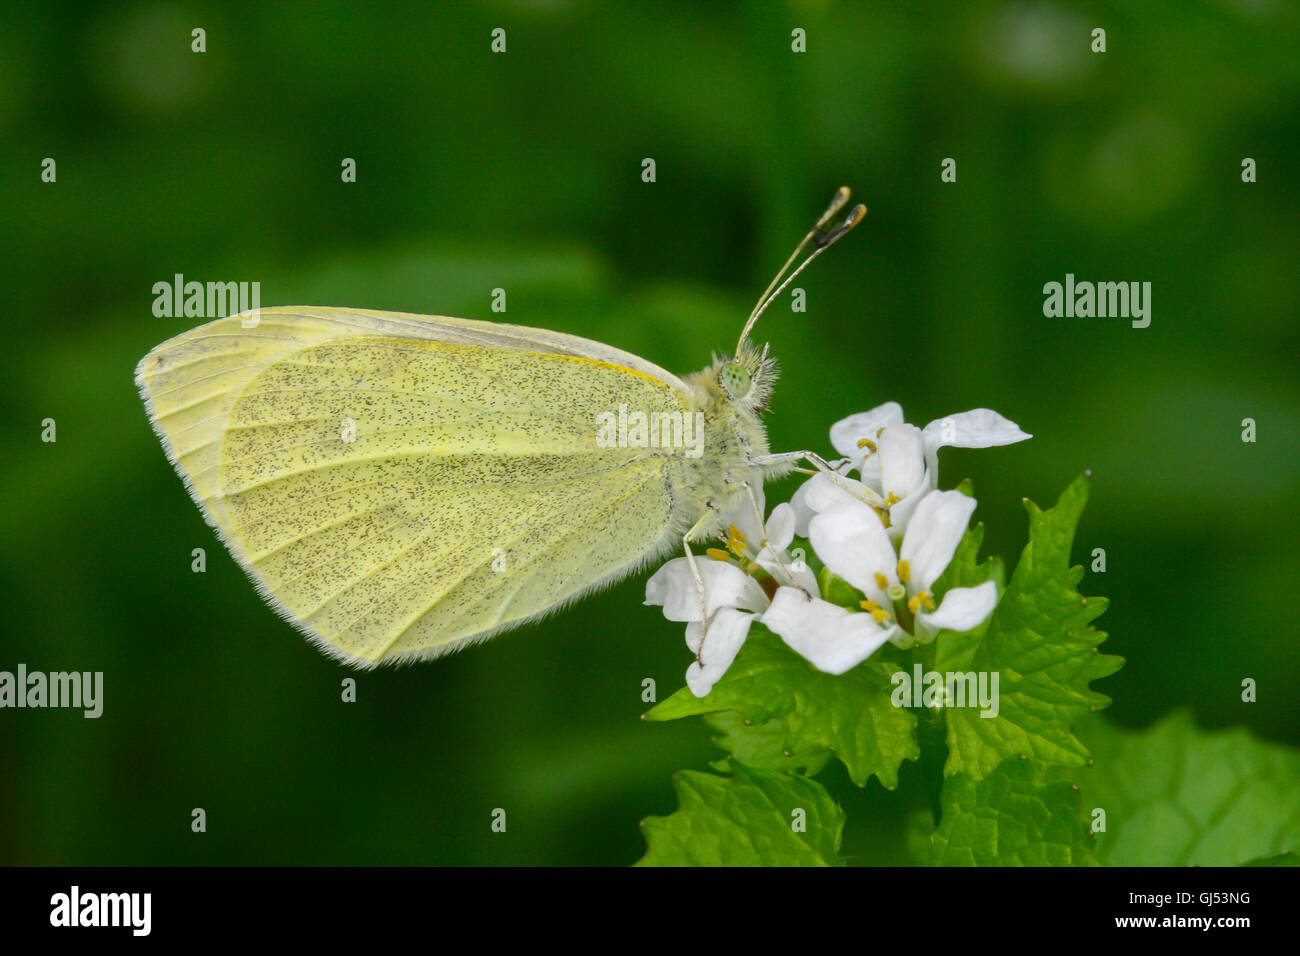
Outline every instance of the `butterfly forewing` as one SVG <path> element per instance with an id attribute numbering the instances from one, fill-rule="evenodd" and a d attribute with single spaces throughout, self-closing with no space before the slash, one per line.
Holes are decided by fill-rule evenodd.
<path id="1" fill-rule="evenodd" d="M 168 451 L 233 553 L 276 608 L 333 653 L 358 663 L 435 654 L 544 612 L 606 580 L 628 573 L 670 545 L 672 459 L 654 449 L 600 446 L 596 413 L 620 407 L 682 413 L 687 401 L 675 378 L 611 361 L 623 355 L 605 346 L 600 358 L 547 351 L 591 352 L 587 341 L 546 332 L 547 341 L 527 339 L 517 327 L 488 326 L 492 334 L 512 336 L 510 347 L 434 339 L 475 337 L 479 323 L 429 319 L 428 338 L 409 338 L 414 317 L 370 313 L 378 322 L 338 322 L 334 314 L 264 312 L 253 334 L 217 322 L 162 345 L 141 363 L 139 380 Z"/>

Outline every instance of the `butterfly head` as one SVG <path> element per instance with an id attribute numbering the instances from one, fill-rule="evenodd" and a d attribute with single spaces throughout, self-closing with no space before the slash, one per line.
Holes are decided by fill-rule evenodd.
<path id="1" fill-rule="evenodd" d="M 761 351 L 745 343 L 735 357 L 717 359 L 714 364 L 718 385 L 731 401 L 757 414 L 763 412 L 768 406 L 773 385 L 778 373 L 777 362 L 768 355 L 768 345 L 764 345 Z"/>

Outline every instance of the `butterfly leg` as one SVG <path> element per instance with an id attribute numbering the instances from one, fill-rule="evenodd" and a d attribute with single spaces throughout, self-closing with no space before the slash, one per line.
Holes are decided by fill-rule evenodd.
<path id="1" fill-rule="evenodd" d="M 804 450 L 772 454 L 747 459 L 749 465 L 759 467 L 788 465 L 793 462 L 805 460 L 813 464 L 817 471 L 826 474 L 830 480 L 852 496 L 874 507 L 882 506 L 885 502 L 873 490 L 858 482 L 846 479 L 837 467 L 829 463 L 815 452 Z M 846 459 L 839 462 L 841 468 Z M 804 472 L 812 475 L 816 472 Z"/>
<path id="2" fill-rule="evenodd" d="M 805 460 L 813 464 L 818 470 L 827 472 L 838 473 L 837 468 L 824 460 L 821 456 L 814 452 L 805 450 L 769 454 L 748 458 L 747 464 L 760 467 L 779 465 L 784 465 L 794 462 Z M 838 463 L 842 466 L 847 459 L 843 459 Z"/>
<path id="3" fill-rule="evenodd" d="M 695 583 L 700 602 L 701 612 L 701 629 L 699 645 L 696 651 L 696 660 L 699 661 L 708 627 L 708 610 L 705 583 L 697 565 L 695 557 L 690 546 L 690 541 L 714 516 L 717 510 L 712 502 L 708 502 L 705 512 L 690 530 L 683 537 L 682 542 L 684 553 Z"/>
<path id="4" fill-rule="evenodd" d="M 745 487 L 763 539 L 760 544 L 759 551 L 768 546 L 768 532 L 763 511 L 759 504 L 754 486 L 746 481 Z M 786 567 L 779 554 L 774 549 L 771 553 L 773 561 L 790 586 L 800 587 L 795 581 L 792 574 Z"/>

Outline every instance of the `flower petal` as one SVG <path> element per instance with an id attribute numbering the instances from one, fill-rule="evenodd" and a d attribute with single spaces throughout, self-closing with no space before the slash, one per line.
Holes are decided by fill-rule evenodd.
<path id="1" fill-rule="evenodd" d="M 879 453 L 872 453 L 856 463 L 859 480 L 874 491 L 881 494 L 882 500 L 884 496 L 882 490 L 882 478 L 881 459 Z"/>
<path id="2" fill-rule="evenodd" d="M 803 483 L 795 492 L 791 499 L 790 504 L 795 513 L 795 532 L 802 536 L 807 536 L 810 521 L 814 515 L 839 505 L 880 500 L 880 496 L 872 489 L 858 481 L 842 474 L 837 479 L 824 472 L 819 472 Z"/>
<path id="3" fill-rule="evenodd" d="M 888 530 L 891 539 L 896 543 L 902 540 L 913 515 L 919 504 L 930 491 L 934 490 L 933 483 L 933 473 L 928 470 L 919 488 L 909 495 L 890 507 L 890 526 Z"/>
<path id="4" fill-rule="evenodd" d="M 783 503 L 774 508 L 767 521 L 768 544 L 774 551 L 784 551 L 791 543 L 795 533 L 796 517 L 794 509 L 787 503 Z"/>
<path id="5" fill-rule="evenodd" d="M 829 569 L 883 607 L 890 606 L 884 589 L 897 582 L 897 554 L 878 514 L 867 505 L 854 502 L 817 514 L 810 523 L 809 539 L 815 552 Z M 886 580 L 885 588 L 878 585 L 876 574 L 883 575 Z"/>
<path id="6" fill-rule="evenodd" d="M 922 486 L 926 472 L 925 445 L 921 430 L 914 425 L 904 423 L 889 428 L 880 436 L 879 453 L 881 472 L 881 491 L 887 497 L 892 495 L 901 501 Z"/>
<path id="7" fill-rule="evenodd" d="M 896 626 L 881 629 L 867 613 L 854 613 L 791 588 L 778 588 L 769 609 L 759 618 L 767 627 L 780 636 L 790 647 L 824 673 L 841 674 L 862 662 L 891 637 L 896 630 Z"/>
<path id="8" fill-rule="evenodd" d="M 797 562 L 793 560 L 786 566 L 793 578 L 795 586 L 810 595 L 816 596 L 820 594 L 817 577 L 807 564 L 805 560 Z"/>
<path id="9" fill-rule="evenodd" d="M 761 486 L 754 489 L 758 507 L 758 513 L 746 492 L 739 495 L 739 504 L 731 511 L 724 515 L 722 528 L 726 529 L 732 524 L 744 534 L 751 554 L 758 551 L 761 545 L 763 534 L 758 515 L 765 509 L 765 495 Z"/>
<path id="10" fill-rule="evenodd" d="M 756 581 L 733 564 L 702 556 L 695 559 L 705 586 L 705 595 L 710 617 L 723 607 L 735 607 L 757 612 L 766 606 L 766 600 L 761 588 Z M 694 578 L 686 558 L 676 558 L 666 563 L 647 581 L 645 605 L 663 605 L 665 617 L 669 620 L 683 622 L 702 620 L 700 600 Z"/>
<path id="11" fill-rule="evenodd" d="M 703 624 L 700 620 L 687 623 L 685 635 L 686 644 L 692 653 L 698 655 L 700 650 L 701 640 L 703 629 Z"/>
<path id="12" fill-rule="evenodd" d="M 778 585 L 794 585 L 816 596 L 819 592 L 816 576 L 807 564 L 806 555 L 802 549 L 797 549 L 793 555 L 786 550 L 793 538 L 796 519 L 794 508 L 784 503 L 775 508 L 768 521 L 769 544 L 760 551 L 754 560 L 775 579 Z"/>
<path id="13" fill-rule="evenodd" d="M 839 454 L 858 462 L 865 456 L 865 450 L 857 444 L 862 439 L 875 440 L 880 429 L 900 424 L 904 421 L 901 406 L 895 402 L 887 402 L 869 411 L 852 415 L 835 423 L 830 430 L 831 444 Z"/>
<path id="14" fill-rule="evenodd" d="M 1015 443 L 1033 437 L 1020 429 L 1017 425 L 993 410 L 981 408 L 955 414 L 929 423 L 924 430 L 926 449 L 935 449 L 945 446 L 976 448 L 992 447 Z"/>
<path id="15" fill-rule="evenodd" d="M 723 608 L 711 619 L 702 646 L 697 643 L 697 651 L 701 656 L 687 668 L 686 683 L 696 697 L 705 697 L 734 661 L 748 634 L 755 615 L 730 608 Z"/>
<path id="16" fill-rule="evenodd" d="M 972 588 L 953 588 L 947 591 L 938 608 L 934 612 L 918 614 L 918 625 L 930 633 L 945 629 L 960 632 L 968 631 L 983 623 L 992 612 L 998 601 L 997 588 L 995 582 L 989 581 Z"/>
<path id="17" fill-rule="evenodd" d="M 958 491 L 931 491 L 922 498 L 910 520 L 900 550 L 900 558 L 908 562 L 910 573 L 909 590 L 914 594 L 920 591 L 928 591 L 950 562 L 969 523 L 970 517 L 976 506 L 976 500 Z"/>

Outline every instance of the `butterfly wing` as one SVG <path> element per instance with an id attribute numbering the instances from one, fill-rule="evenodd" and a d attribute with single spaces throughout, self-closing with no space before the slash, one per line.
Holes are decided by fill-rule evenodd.
<path id="1" fill-rule="evenodd" d="M 240 316 L 218 320 L 162 344 L 141 360 L 136 377 L 157 433 L 206 517 L 273 607 L 330 653 L 356 664 L 435 655 L 527 620 L 631 571 L 671 547 L 670 458 L 656 449 L 601 447 L 597 441 L 597 413 L 625 406 L 644 411 L 687 412 L 686 388 L 676 377 L 628 353 L 562 333 L 438 317 L 327 309 L 263 309 L 254 328 L 243 328 Z"/>

